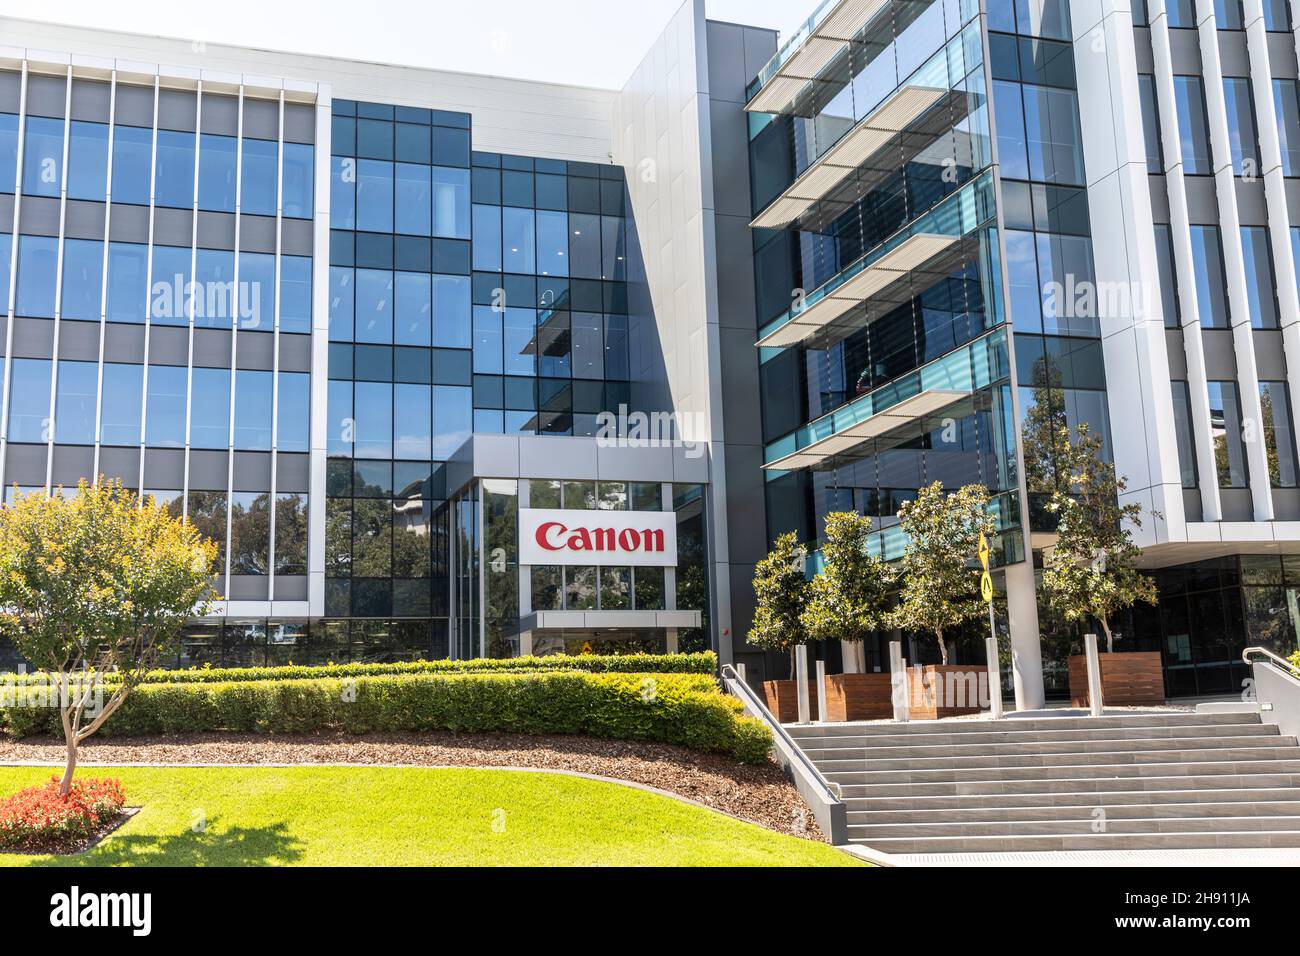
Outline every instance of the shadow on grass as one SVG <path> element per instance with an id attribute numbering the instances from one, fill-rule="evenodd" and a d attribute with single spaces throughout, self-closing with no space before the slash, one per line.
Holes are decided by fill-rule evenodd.
<path id="1" fill-rule="evenodd" d="M 128 865 L 182 867 L 213 866 L 265 866 L 290 864 L 302 858 L 303 844 L 287 831 L 286 824 L 278 823 L 262 827 L 235 827 L 216 832 L 217 818 L 208 821 L 206 832 L 188 832 L 166 835 L 129 833 L 119 830 L 90 850 L 81 854 L 34 859 L 29 865 L 44 867 L 91 867 Z"/>

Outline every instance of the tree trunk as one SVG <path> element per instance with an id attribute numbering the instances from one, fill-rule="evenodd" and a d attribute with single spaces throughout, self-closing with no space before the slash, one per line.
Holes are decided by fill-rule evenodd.
<path id="1" fill-rule="evenodd" d="M 941 657 L 941 664 L 947 665 L 948 661 L 948 652 L 942 631 L 936 631 Z"/>
<path id="2" fill-rule="evenodd" d="M 1100 621 L 1106 638 L 1107 650 L 1108 653 L 1113 652 L 1113 636 L 1106 619 L 1101 617 Z"/>
<path id="3" fill-rule="evenodd" d="M 66 746 L 66 757 L 65 770 L 59 785 L 60 796 L 67 797 L 69 793 L 77 762 L 78 752 L 77 734 L 65 709 L 62 714 Z"/>

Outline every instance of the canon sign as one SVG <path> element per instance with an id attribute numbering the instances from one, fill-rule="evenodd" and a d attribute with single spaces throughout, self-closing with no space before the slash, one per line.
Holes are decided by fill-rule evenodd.
<path id="1" fill-rule="evenodd" d="M 673 513 L 652 512 L 521 509 L 519 515 L 520 563 L 527 565 L 598 565 L 675 566 L 677 562 L 676 518 Z"/>

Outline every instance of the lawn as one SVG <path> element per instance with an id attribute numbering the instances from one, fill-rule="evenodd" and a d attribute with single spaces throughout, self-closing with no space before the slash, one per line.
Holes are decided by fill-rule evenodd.
<path id="1" fill-rule="evenodd" d="M 670 798 L 616 784 L 550 773 L 469 769 L 337 767 L 249 768 L 85 768 L 78 775 L 119 777 L 125 785 L 128 805 L 143 809 L 90 852 L 74 858 L 0 854 L 0 865 L 157 865 L 162 866 L 241 865 L 548 865 L 856 865 L 856 859 L 822 844 L 787 836 Z M 0 767 L 0 795 L 49 779 L 51 768 Z"/>

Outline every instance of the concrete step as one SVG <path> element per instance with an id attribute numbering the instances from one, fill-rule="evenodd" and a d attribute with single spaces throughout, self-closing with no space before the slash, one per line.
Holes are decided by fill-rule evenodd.
<path id="1" fill-rule="evenodd" d="M 827 780 L 841 784 L 962 782 L 969 783 L 1008 780 L 1059 779 L 1103 779 L 1128 777 L 1196 775 L 1300 774 L 1300 756 L 1291 751 L 1288 757 L 1264 755 L 1252 757 L 1252 750 L 1228 753 L 1200 752 L 1202 759 L 1171 760 L 1175 755 L 1157 755 L 1163 759 L 1146 761 L 1129 760 L 1064 763 L 1026 763 L 986 766 L 953 765 L 957 761 L 944 761 L 939 765 L 926 766 L 927 761 L 875 761 L 869 769 L 834 769 L 828 761 L 818 767 Z M 859 768 L 863 768 L 863 762 L 852 762 Z M 1112 755 L 1116 757 L 1130 757 L 1136 755 Z"/>
<path id="2" fill-rule="evenodd" d="M 1187 832 L 1171 832 L 1151 834 L 1116 833 L 1098 833 L 1012 836 L 922 837 L 872 838 L 869 842 L 851 837 L 851 841 L 886 853 L 911 854 L 954 852 L 1023 852 L 1036 851 L 1238 848 L 1300 848 L 1300 831 L 1241 831 L 1219 832 L 1198 830 Z"/>
<path id="3" fill-rule="evenodd" d="M 991 743 L 943 743 L 916 745 L 847 745 L 803 747 L 805 753 L 816 762 L 902 758 L 1011 756 L 1141 752 L 1195 751 L 1223 748 L 1234 749 L 1297 748 L 1297 738 L 1259 734 L 1255 735 L 1214 737 L 1104 739 L 1079 741 L 1065 740 L 1033 740 Z M 846 738 L 856 742 L 862 738 Z"/>
<path id="4" fill-rule="evenodd" d="M 938 796 L 906 796 L 844 797 L 848 815 L 901 812 L 920 813 L 949 811 L 978 812 L 987 807 L 1033 810 L 1081 806 L 1128 807 L 1138 805 L 1153 808 L 1164 806 L 1181 807 L 1204 805 L 1219 807 L 1234 805 L 1279 806 L 1300 805 L 1300 788 L 1275 787 L 1242 789 L 1222 788 L 1212 789 L 1126 790 L 1079 792 L 1075 790 L 1056 793 L 985 793 Z"/>
<path id="5" fill-rule="evenodd" d="M 787 732 L 797 740 L 821 734 L 834 735 L 892 735 L 903 734 L 1007 732 L 1032 734 L 1055 730 L 1079 730 L 1142 727 L 1251 725 L 1260 723 L 1259 715 L 1254 713 L 1203 714 L 1181 712 L 1149 712 L 1122 716 L 1030 718 L 1005 718 L 999 721 L 984 718 L 919 721 L 900 723 L 889 721 L 828 724 L 784 725 Z"/>
<path id="6" fill-rule="evenodd" d="M 879 838 L 897 838 L 1011 836 L 1086 834 L 1104 829 L 1105 833 L 1141 835 L 1209 831 L 1217 833 L 1240 832 L 1293 832 L 1300 836 L 1300 817 L 1246 817 L 1146 819 L 1094 819 L 1090 817 L 1043 821 L 987 821 L 963 823 L 849 825 L 850 840 L 870 845 Z"/>
<path id="7" fill-rule="evenodd" d="M 1231 764 L 1243 761 L 1258 762 L 1294 762 L 1300 768 L 1300 748 L 1293 746 L 1258 746 L 1191 749 L 1168 751 L 1140 751 L 1061 753 L 1006 753 L 986 755 L 896 757 L 877 757 L 872 752 L 850 759 L 816 759 L 817 768 L 829 779 L 839 779 L 844 772 L 882 773 L 892 771 L 928 774 L 947 770 L 959 774 L 1039 768 L 1083 768 L 1104 766 L 1214 763 Z"/>
<path id="8" fill-rule="evenodd" d="M 1165 829 L 1154 824 L 1159 821 L 1212 818 L 1233 820 L 1250 818 L 1278 821 L 1276 829 L 1292 829 L 1291 821 L 1300 822 L 1300 801 L 1245 803 L 1240 802 L 1161 804 L 1121 804 L 1102 807 L 1084 802 L 1087 798 L 1079 797 L 1080 805 L 1043 807 L 975 807 L 941 810 L 848 810 L 848 823 L 852 826 L 956 827 L 972 824 L 1027 825 L 1033 823 L 1052 823 L 1091 824 L 1103 818 L 1107 825 L 1118 822 L 1151 824 L 1152 830 Z M 1230 829 L 1243 829 L 1247 827 L 1224 824 Z"/>
<path id="9" fill-rule="evenodd" d="M 1189 726 L 1173 725 L 1158 727 L 1145 727 L 1044 731 L 1039 734 L 1029 735 L 1000 731 L 976 733 L 894 734 L 861 735 L 851 734 L 807 735 L 795 739 L 806 751 L 821 749 L 873 747 L 877 748 L 894 747 L 1010 745 L 1016 746 L 1051 741 L 1066 744 L 1131 740 L 1171 740 L 1238 739 L 1246 737 L 1280 737 L 1278 726 L 1270 724 L 1252 724 L 1208 725 L 1194 724 Z"/>
<path id="10" fill-rule="evenodd" d="M 888 780 L 865 782 L 842 781 L 841 788 L 843 798 L 878 797 L 971 796 L 994 794 L 1065 794 L 1142 791 L 1272 789 L 1300 787 L 1300 771 L 1282 769 L 1277 772 L 1202 772 L 1187 770 L 1183 773 L 1084 778 L 1043 776 L 1013 779 L 912 781 L 910 773 Z M 1275 769 L 1280 762 L 1271 762 Z"/>

